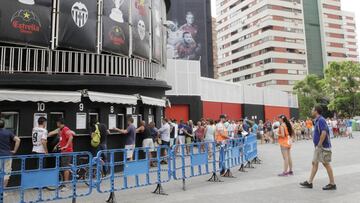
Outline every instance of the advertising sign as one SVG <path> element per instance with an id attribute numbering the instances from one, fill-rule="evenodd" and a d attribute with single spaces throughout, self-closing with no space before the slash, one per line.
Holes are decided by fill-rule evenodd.
<path id="1" fill-rule="evenodd" d="M 42 47 L 49 47 L 51 39 L 51 26 L 52 0 L 0 0 L 0 41 L 12 43 L 30 45 Z"/>
<path id="2" fill-rule="evenodd" d="M 59 12 L 60 10 L 59 19 L 59 33 L 58 46 L 66 48 L 96 52 L 97 48 L 97 1 L 93 0 L 92 1 L 86 0 L 64 0 L 59 2 Z"/>
<path id="3" fill-rule="evenodd" d="M 152 59 L 158 62 L 161 62 L 162 54 L 162 44 L 163 32 L 162 33 L 163 26 L 162 28 L 163 14 L 162 1 L 156 0 L 152 0 L 152 7 L 151 5 L 152 11 Z"/>
<path id="4" fill-rule="evenodd" d="M 212 56 L 212 29 L 211 20 L 210 1 L 202 0 L 172 0 L 170 10 L 167 16 L 167 33 L 168 37 L 167 44 L 167 57 L 171 59 L 194 60 L 201 60 L 201 73 L 203 77 L 213 77 Z"/>
<path id="5" fill-rule="evenodd" d="M 130 40 L 129 27 L 129 17 L 130 1 L 124 0 L 104 0 L 103 13 L 102 20 L 103 18 L 103 33 L 102 37 L 103 43 L 102 50 L 108 52 L 124 55 L 129 55 Z"/>
<path id="6" fill-rule="evenodd" d="M 143 58 L 148 59 L 150 55 L 150 8 L 149 10 L 150 4 L 150 0 L 132 0 L 131 3 L 132 28 L 133 46 L 133 55 L 135 55 Z"/>

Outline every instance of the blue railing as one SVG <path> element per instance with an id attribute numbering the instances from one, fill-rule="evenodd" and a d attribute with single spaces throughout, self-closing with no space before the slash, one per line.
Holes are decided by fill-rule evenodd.
<path id="1" fill-rule="evenodd" d="M 231 168 L 238 167 L 243 168 L 244 166 L 253 162 L 257 159 L 257 142 L 255 134 L 242 138 L 228 140 L 221 143 L 207 142 L 183 145 L 176 145 L 171 148 L 164 146 L 160 146 L 155 149 L 145 148 L 136 148 L 132 152 L 127 149 L 100 150 L 95 158 L 89 152 L 68 153 L 64 154 L 30 155 L 7 157 L 0 157 L 0 203 L 7 202 L 46 202 L 56 200 L 70 199 L 75 203 L 77 198 L 91 195 L 94 190 L 100 193 L 110 193 L 109 202 L 113 201 L 115 196 L 114 192 L 155 185 L 157 186 L 154 193 L 165 194 L 161 185 L 172 180 L 182 180 L 185 191 L 185 180 L 195 177 L 207 175 L 212 175 L 209 181 L 219 182 L 218 172 L 224 177 L 232 177 Z M 11 176 L 21 180 L 16 186 L 3 187 L 4 180 Z M 71 178 L 65 182 L 64 177 L 65 170 L 69 172 Z M 12 161 L 12 171 L 8 168 Z"/>

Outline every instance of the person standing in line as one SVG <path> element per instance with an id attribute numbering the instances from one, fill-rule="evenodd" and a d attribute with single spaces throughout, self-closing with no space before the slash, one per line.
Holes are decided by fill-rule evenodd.
<path id="1" fill-rule="evenodd" d="M 48 154 L 47 142 L 48 132 L 46 128 L 46 123 L 47 119 L 44 117 L 40 117 L 37 122 L 38 122 L 38 127 L 33 128 L 32 133 L 32 145 L 33 143 L 32 153 L 37 154 Z"/>
<path id="2" fill-rule="evenodd" d="M 152 161 L 152 152 L 156 151 L 155 150 L 155 148 L 153 140 L 151 133 L 151 125 L 146 125 L 145 121 L 140 121 L 139 126 L 136 130 L 136 132 L 140 138 L 142 144 L 142 148 L 144 148 L 144 153 L 146 150 L 145 148 L 148 148 L 148 157 L 150 165 L 151 166 L 156 166 Z"/>
<path id="3" fill-rule="evenodd" d="M 337 119 L 333 118 L 331 122 L 333 131 L 334 137 L 337 138 L 339 137 L 338 124 L 338 123 Z"/>
<path id="4" fill-rule="evenodd" d="M 290 150 L 291 152 L 291 146 L 292 144 L 291 137 L 294 133 L 293 128 L 285 115 L 280 115 L 279 117 L 280 125 L 278 129 L 278 142 L 280 146 L 282 155 L 284 162 L 284 166 L 283 171 L 279 176 L 285 177 L 283 176 L 295 175 L 293 174 L 292 165 L 292 160 Z"/>
<path id="5" fill-rule="evenodd" d="M 121 134 L 126 135 L 125 148 L 127 151 L 127 159 L 130 161 L 132 161 L 135 147 L 136 135 L 136 128 L 134 124 L 134 119 L 131 117 L 129 117 L 127 122 L 128 126 L 126 130 L 122 129 L 123 130 L 116 128 L 113 129 Z"/>
<path id="6" fill-rule="evenodd" d="M 204 126 L 203 126 L 201 121 L 198 121 L 197 123 L 197 127 L 194 133 L 197 140 L 197 142 L 201 143 L 203 142 L 204 142 L 205 133 L 205 129 Z M 200 147 L 203 152 L 206 149 L 203 147 L 206 147 L 202 144 L 201 144 Z"/>
<path id="7" fill-rule="evenodd" d="M 349 139 L 353 139 L 354 137 L 353 138 L 352 128 L 353 122 L 351 118 L 347 118 L 349 119 L 346 119 L 346 133 L 348 137 L 349 135 Z"/>
<path id="8" fill-rule="evenodd" d="M 16 154 L 19 148 L 20 144 L 20 138 L 12 133 L 10 130 L 5 129 L 5 121 L 1 119 L 0 120 L 0 157 L 6 157 L 11 156 Z M 12 159 L 0 159 L 0 170 L 6 173 L 4 177 L 4 179 L 3 186 L 0 187 L 6 188 L 8 184 L 10 177 L 9 173 L 11 173 L 12 169 Z M 11 150 L 11 144 L 12 140 L 15 144 L 13 150 Z"/>
<path id="9" fill-rule="evenodd" d="M 305 188 L 313 188 L 313 181 L 318 170 L 319 161 L 323 164 L 326 169 L 329 179 L 330 183 L 321 189 L 326 190 L 336 190 L 337 188 L 335 183 L 334 176 L 332 168 L 330 164 L 331 160 L 331 141 L 329 135 L 329 130 L 326 121 L 322 115 L 323 109 L 319 106 L 315 106 L 312 111 L 312 115 L 316 118 L 313 141 L 315 147 L 311 173 L 309 179 L 306 181 L 299 184 Z"/>
<path id="10" fill-rule="evenodd" d="M 163 118 L 162 121 L 162 126 L 159 130 L 159 132 L 161 140 L 161 147 L 162 145 L 161 152 L 163 153 L 161 153 L 163 157 L 166 157 L 165 159 L 167 159 L 167 149 L 168 151 L 170 147 L 170 132 L 171 128 L 169 124 L 167 119 L 165 118 Z M 161 164 L 167 164 L 167 161 L 162 159 Z"/>
<path id="11" fill-rule="evenodd" d="M 212 157 L 212 151 L 213 147 L 212 145 L 215 140 L 215 132 L 216 126 L 215 128 L 214 122 L 213 120 L 209 120 L 209 124 L 206 127 L 204 132 L 205 136 L 204 141 L 208 143 L 208 147 L 209 159 L 213 158 Z"/>
<path id="12" fill-rule="evenodd" d="M 178 126 L 178 135 L 176 140 L 176 144 L 178 145 L 182 145 L 185 144 L 185 136 L 186 126 L 184 120 L 180 120 L 180 124 Z M 179 153 L 179 146 L 176 146 L 175 153 Z"/>
<path id="13" fill-rule="evenodd" d="M 59 118 L 56 123 L 58 129 L 55 130 L 49 133 L 49 137 L 59 134 L 60 136 L 60 140 L 57 146 L 62 154 L 65 153 L 65 154 L 61 156 L 61 167 L 68 167 L 71 165 L 73 156 L 71 155 L 66 156 L 66 153 L 72 153 L 73 151 L 73 140 L 74 132 L 69 129 L 65 124 L 65 122 L 63 118 Z M 70 170 L 68 169 L 63 171 L 64 179 L 63 181 L 66 182 L 70 181 Z M 69 189 L 65 186 L 63 186 L 61 190 L 63 192 L 69 191 Z"/>
<path id="14" fill-rule="evenodd" d="M 101 123 L 96 119 L 95 119 L 90 122 L 90 135 L 91 139 L 95 137 L 97 130 L 100 134 L 100 142 L 98 146 L 96 147 L 92 147 L 91 150 L 93 156 L 95 157 L 99 151 L 106 150 L 107 150 L 107 138 L 110 133 L 105 124 Z M 102 153 L 101 156 L 102 161 L 106 162 L 107 158 L 105 153 Z M 106 172 L 106 168 L 104 165 L 103 171 L 106 176 L 107 170 Z"/>
<path id="15" fill-rule="evenodd" d="M 306 138 L 307 140 L 311 139 L 312 130 L 313 126 L 313 122 L 312 119 L 308 118 L 307 117 L 306 124 Z"/>
<path id="16" fill-rule="evenodd" d="M 260 134 L 261 144 L 264 144 L 264 139 L 265 141 L 264 136 L 264 124 L 262 120 L 259 120 L 258 128 L 259 136 Z"/>
<path id="17" fill-rule="evenodd" d="M 178 136 L 178 127 L 177 120 L 175 119 L 173 119 L 170 123 L 172 129 L 171 134 L 173 134 L 172 137 L 171 145 L 176 145 L 176 141 Z"/>

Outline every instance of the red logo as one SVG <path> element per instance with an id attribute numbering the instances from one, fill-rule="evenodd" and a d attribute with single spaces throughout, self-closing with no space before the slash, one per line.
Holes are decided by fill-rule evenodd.
<path id="1" fill-rule="evenodd" d="M 40 32 L 41 26 L 40 20 L 36 14 L 32 11 L 28 10 L 20 10 L 13 14 L 13 15 L 11 19 L 11 23 L 12 27 L 18 30 L 19 30 L 20 33 L 28 34 L 32 34 L 35 32 Z"/>
<path id="2" fill-rule="evenodd" d="M 114 26 L 109 33 L 110 40 L 111 40 L 114 45 L 120 46 L 125 44 L 125 35 L 122 29 L 118 26 Z"/>

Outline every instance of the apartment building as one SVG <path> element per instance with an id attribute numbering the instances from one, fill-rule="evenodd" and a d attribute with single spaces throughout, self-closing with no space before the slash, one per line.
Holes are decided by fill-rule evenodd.
<path id="1" fill-rule="evenodd" d="M 348 58 L 355 61 L 359 61 L 359 56 L 357 40 L 356 26 L 355 17 L 354 13 L 344 11 L 342 12 L 343 20 L 343 26 L 345 34 L 344 36 L 345 40 L 345 44 L 346 54 Z"/>
<path id="2" fill-rule="evenodd" d="M 214 75 L 214 79 L 218 79 L 219 78 L 218 71 L 219 67 L 218 64 L 218 54 L 217 37 L 217 28 L 216 30 L 217 25 L 216 18 L 212 17 L 212 41 L 213 57 Z"/>
<path id="3" fill-rule="evenodd" d="M 217 28 L 218 32 L 219 64 L 219 78 L 222 80 L 251 85 L 259 87 L 272 86 L 284 91 L 290 92 L 296 81 L 301 80 L 308 74 L 307 63 L 303 9 L 301 0 L 217 0 L 217 7 L 218 23 Z"/>
<path id="4" fill-rule="evenodd" d="M 219 69 L 219 78 L 222 80 L 261 87 L 270 86 L 285 91 L 291 92 L 294 84 L 298 81 L 304 79 L 307 74 L 323 75 L 323 68 L 331 61 L 357 60 L 358 56 L 355 28 L 354 14 L 342 11 L 340 0 L 217 0 L 217 18 Z"/>

